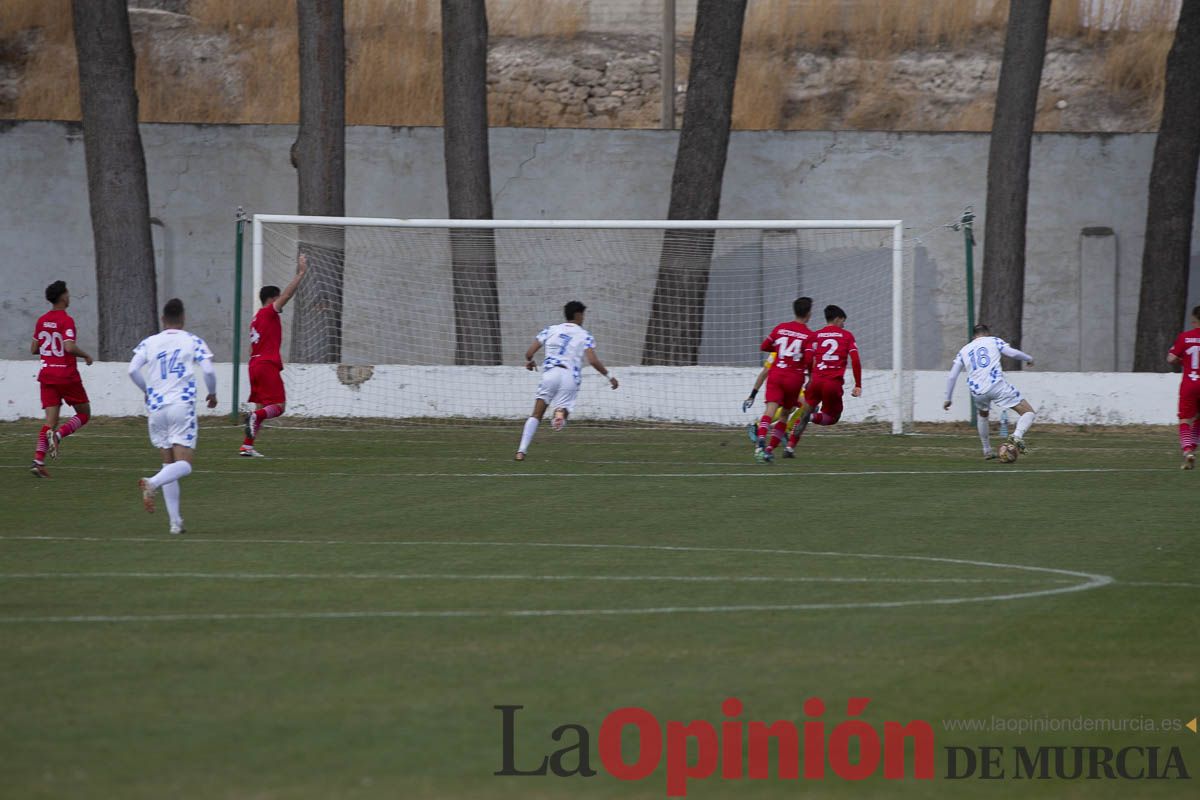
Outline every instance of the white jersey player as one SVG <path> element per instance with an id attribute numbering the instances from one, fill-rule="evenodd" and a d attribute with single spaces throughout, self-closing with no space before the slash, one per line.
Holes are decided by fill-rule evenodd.
<path id="1" fill-rule="evenodd" d="M 534 357 L 538 350 L 545 346 L 545 354 L 542 364 L 542 376 L 537 389 L 533 411 L 526 421 L 515 459 L 521 461 L 525 459 L 526 451 L 547 408 L 554 407 L 552 427 L 557 431 L 562 430 L 574 405 L 582 375 L 582 365 L 585 360 L 609 380 L 612 389 L 617 389 L 619 384 L 595 354 L 595 341 L 589 332 L 582 327 L 586 306 L 578 301 L 570 301 L 564 307 L 565 323 L 549 326 L 541 331 L 526 351 L 526 368 L 534 371 L 537 367 Z"/>
<path id="2" fill-rule="evenodd" d="M 1023 454 L 1027 449 L 1023 438 L 1035 419 L 1035 411 L 1028 401 L 1023 398 L 1019 390 L 1007 381 L 1001 365 L 1001 355 L 1016 359 L 1032 365 L 1034 358 L 991 335 L 987 325 L 979 324 L 973 328 L 974 339 L 960 350 L 956 356 L 947 379 L 944 409 L 951 408 L 951 398 L 960 372 L 967 371 L 967 385 L 978 414 L 977 425 L 985 459 L 993 458 L 989 439 L 988 420 L 990 406 L 995 405 L 1002 409 L 1012 409 L 1020 415 L 1014 433 L 1008 440 Z"/>
<path id="3" fill-rule="evenodd" d="M 199 431 L 196 416 L 197 393 L 195 367 L 200 366 L 207 389 L 207 407 L 213 408 L 217 406 L 216 381 L 211 352 L 204 341 L 183 329 L 185 308 L 180 300 L 172 299 L 164 306 L 162 320 L 164 329 L 142 341 L 135 349 L 129 368 L 130 379 L 144 392 L 151 444 L 161 450 L 163 466 L 157 474 L 139 481 L 143 505 L 148 512 L 154 512 L 154 492 L 161 487 L 170 518 L 170 533 L 179 534 L 185 532 L 179 509 L 180 491 L 179 480 L 190 474 Z"/>

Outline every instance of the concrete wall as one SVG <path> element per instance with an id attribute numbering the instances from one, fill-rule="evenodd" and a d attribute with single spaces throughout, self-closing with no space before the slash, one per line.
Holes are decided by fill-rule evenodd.
<path id="1" fill-rule="evenodd" d="M 289 395 L 288 412 L 290 416 L 385 417 L 486 417 L 519 418 L 528 413 L 538 377 L 518 367 L 469 368 L 384 366 L 355 374 L 331 365 L 291 365 L 283 372 Z M 590 374 L 584 380 L 574 414 L 578 419 L 647 420 L 659 419 L 725 425 L 745 424 L 753 415 L 740 412 L 740 405 L 758 370 L 751 368 L 664 368 L 630 367 L 614 371 L 623 385 L 613 392 L 598 375 Z M 1175 420 L 1178 377 L 1170 374 L 1029 372 L 1011 376 L 1045 423 L 1118 425 L 1133 424 L 1169 424 Z M 136 416 L 144 413 L 140 394 L 127 377 L 125 364 L 99 363 L 81 370 L 95 415 Z M 0 361 L 0 421 L 41 416 L 35 364 L 28 361 Z M 964 380 L 959 380 L 951 412 L 942 410 L 946 372 L 920 370 L 913 375 L 912 418 L 918 422 L 953 422 L 970 413 Z M 862 398 L 845 397 L 845 422 L 890 420 L 894 406 L 889 373 L 865 370 Z M 217 364 L 219 409 L 199 411 L 212 417 L 230 412 L 231 364 Z M 241 368 L 239 400 L 244 402 L 249 391 L 245 366 Z"/>
<path id="2" fill-rule="evenodd" d="M 979 211 L 978 238 L 986 236 L 985 180 L 988 140 L 985 135 L 857 132 L 734 132 L 721 207 L 725 218 L 904 218 L 912 238 L 916 368 L 942 368 L 961 344 L 965 325 L 962 238 L 942 227 L 970 203 Z M 1048 134 L 1035 137 L 1031 182 L 1025 334 L 1021 344 L 1047 370 L 1131 367 L 1153 135 Z M 296 209 L 296 180 L 287 158 L 296 130 L 291 126 L 206 126 L 157 124 L 143 126 L 159 272 L 159 299 L 180 295 L 189 305 L 189 326 L 209 340 L 219 358 L 231 358 L 234 211 L 289 213 Z M 63 277 L 73 287 L 73 312 L 85 347 L 95 343 L 96 319 L 92 245 L 80 129 L 74 124 L 27 122 L 0 126 L 0 159 L 6 179 L 0 184 L 0 312 L 0 358 L 25 358 L 32 324 L 45 307 L 41 290 L 52 280 Z M 651 130 L 494 129 L 490 143 L 497 218 L 661 218 L 665 215 L 677 133 Z M 446 213 L 440 128 L 359 127 L 348 130 L 347 212 L 354 216 L 443 217 Z M 537 330 L 546 320 L 518 321 L 518 327 Z M 1188 307 L 1200 299 L 1200 280 L 1195 280 Z M 836 299 L 853 313 L 854 297 Z M 1200 271 L 1200 245 L 1192 261 Z M 785 297 L 776 315 L 787 316 Z"/>

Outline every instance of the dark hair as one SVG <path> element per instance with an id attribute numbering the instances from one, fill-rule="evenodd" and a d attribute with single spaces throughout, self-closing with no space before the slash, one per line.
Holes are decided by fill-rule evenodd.
<path id="1" fill-rule="evenodd" d="M 259 294 L 260 302 L 263 306 L 269 301 L 281 295 L 281 291 L 279 287 L 274 285 L 266 285 L 261 288 Z"/>
<path id="2" fill-rule="evenodd" d="M 46 300 L 52 304 L 56 304 L 63 294 L 67 292 L 67 286 L 65 281 L 59 280 L 52 283 L 46 288 L 45 293 Z"/>
<path id="3" fill-rule="evenodd" d="M 827 322 L 831 322 L 838 318 L 847 318 L 846 312 L 840 307 L 836 305 L 827 305 L 824 310 L 824 315 Z"/>
<path id="4" fill-rule="evenodd" d="M 586 307 L 582 302 L 573 300 L 565 304 L 564 309 L 564 315 L 566 320 L 570 321 L 579 313 L 586 311 Z"/>
<path id="5" fill-rule="evenodd" d="M 163 320 L 168 323 L 177 324 L 182 322 L 184 318 L 184 305 L 182 301 L 176 297 L 167 301 L 163 308 L 162 313 Z"/>
<path id="6" fill-rule="evenodd" d="M 1200 320 L 1200 304 L 1192 309 L 1192 316 L 1199 320 Z"/>
<path id="7" fill-rule="evenodd" d="M 805 317 L 810 315 L 813 302 L 812 298 L 808 297 L 799 297 L 793 303 L 793 309 L 795 317 Z"/>
<path id="8" fill-rule="evenodd" d="M 990 333 L 990 329 L 987 325 L 982 323 L 978 323 L 973 327 L 972 332 L 975 335 L 986 334 Z"/>

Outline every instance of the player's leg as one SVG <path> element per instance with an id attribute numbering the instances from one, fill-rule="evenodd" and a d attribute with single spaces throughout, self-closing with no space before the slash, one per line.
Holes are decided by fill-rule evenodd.
<path id="1" fill-rule="evenodd" d="M 996 457 L 992 451 L 990 443 L 989 418 L 989 409 L 987 401 L 983 399 L 982 403 L 976 403 L 976 407 L 977 417 L 976 421 L 978 434 L 981 442 L 984 460 L 990 460 Z"/>
<path id="2" fill-rule="evenodd" d="M 786 430 L 787 420 L 794 409 L 794 406 L 781 406 L 782 413 L 778 415 L 774 424 L 771 429 L 771 436 L 766 448 L 767 452 L 773 452 L 778 446 L 787 436 Z"/>
<path id="3" fill-rule="evenodd" d="M 515 456 L 518 461 L 524 460 L 527 450 L 548 407 L 548 397 L 551 391 L 544 388 L 546 381 L 544 377 L 538 388 L 538 392 L 531 414 L 525 421 L 519 446 Z"/>
<path id="4" fill-rule="evenodd" d="M 48 478 L 49 474 L 45 467 L 45 459 L 51 447 L 52 434 L 58 422 L 60 411 L 60 400 L 56 389 L 53 385 L 40 384 L 43 408 L 45 419 L 39 431 L 33 459 L 30 470 L 35 477 Z"/>
<path id="5" fill-rule="evenodd" d="M 180 511 L 180 504 L 181 490 L 180 479 L 191 472 L 195 449 L 176 444 L 172 448 L 173 465 L 187 464 L 187 472 L 176 476 L 175 480 L 162 484 L 161 488 L 169 517 L 171 534 L 181 534 L 185 532 L 184 524 Z"/>
<path id="6" fill-rule="evenodd" d="M 1187 470 L 1194 469 L 1196 457 L 1195 452 L 1197 448 L 1197 422 L 1200 417 L 1200 405 L 1195 394 L 1185 391 L 1181 386 L 1179 401 L 1178 415 L 1179 419 L 1179 436 L 1180 446 L 1183 456 L 1183 461 L 1181 468 Z"/>
<path id="7" fill-rule="evenodd" d="M 839 422 L 843 409 L 843 386 L 839 383 L 832 381 L 822 381 L 820 388 L 820 409 L 813 413 L 811 421 L 815 424 L 825 426 L 831 426 Z"/>
<path id="8" fill-rule="evenodd" d="M 262 457 L 255 447 L 255 442 L 265 420 L 281 416 L 286 408 L 286 392 L 280 371 L 272 364 L 254 364 L 249 371 L 251 390 L 248 401 L 255 403 L 255 411 L 245 414 L 243 418 L 245 436 L 239 454 L 246 457 Z"/>
<path id="9" fill-rule="evenodd" d="M 781 397 L 774 380 L 769 378 L 767 386 L 768 399 L 764 408 L 764 413 L 760 419 L 756 432 L 757 446 L 761 448 L 766 447 L 766 439 L 769 428 L 776 413 L 780 408 Z"/>
<path id="10" fill-rule="evenodd" d="M 56 454 L 62 439 L 74 433 L 87 424 L 90 418 L 90 403 L 81 381 L 77 381 L 76 383 L 64 388 L 64 401 L 73 407 L 75 414 L 58 428 L 51 436 L 52 447 Z"/>
<path id="11" fill-rule="evenodd" d="M 1011 443 L 1015 444 L 1023 455 L 1026 451 L 1026 445 L 1024 439 L 1026 434 L 1036 418 L 1035 410 L 1027 400 L 1021 399 L 1014 405 L 1009 406 L 1019 417 L 1014 432 L 1010 437 Z"/>
<path id="12" fill-rule="evenodd" d="M 811 411 L 805 411 L 805 407 L 803 403 L 793 413 L 788 421 L 789 429 L 788 444 L 787 449 L 793 453 L 805 431 L 811 419 Z"/>

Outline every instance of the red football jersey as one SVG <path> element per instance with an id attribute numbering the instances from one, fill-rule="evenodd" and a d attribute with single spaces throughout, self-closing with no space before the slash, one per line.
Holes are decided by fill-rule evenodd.
<path id="1" fill-rule="evenodd" d="M 853 360 L 854 365 L 858 363 L 858 352 L 853 334 L 844 328 L 829 325 L 812 334 L 808 348 L 810 366 L 814 379 L 820 377 L 839 378 L 843 377 L 848 364 Z M 856 369 L 856 380 L 859 371 Z"/>
<path id="2" fill-rule="evenodd" d="M 1182 385 L 1200 383 L 1200 327 L 1180 333 L 1169 352 L 1181 360 L 1183 372 L 1182 379 Z"/>
<path id="3" fill-rule="evenodd" d="M 280 352 L 282 335 L 282 329 L 280 315 L 273 302 L 263 306 L 255 315 L 250 326 L 251 362 L 256 359 L 277 364 L 282 369 L 282 361 Z"/>
<path id="4" fill-rule="evenodd" d="M 772 364 L 772 370 L 796 371 L 803 375 L 804 370 L 802 362 L 807 344 L 813 333 L 804 323 L 794 321 L 779 323 L 763 341 L 760 348 L 763 352 L 775 353 L 775 358 Z"/>
<path id="5" fill-rule="evenodd" d="M 66 351 L 65 341 L 75 341 L 76 337 L 75 323 L 65 310 L 53 309 L 40 317 L 35 325 L 34 338 L 38 342 L 42 365 L 38 377 L 39 382 L 49 384 L 64 384 L 80 381 L 76 356 Z"/>

